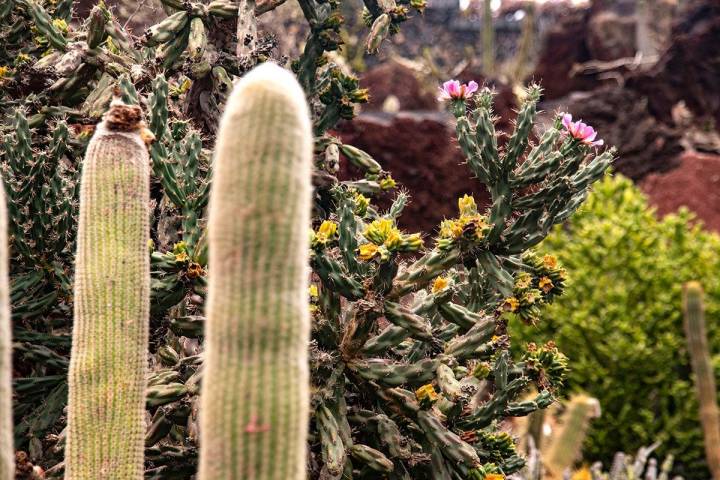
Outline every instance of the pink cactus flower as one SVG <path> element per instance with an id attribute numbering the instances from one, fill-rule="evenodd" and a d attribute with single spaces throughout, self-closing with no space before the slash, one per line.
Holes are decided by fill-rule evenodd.
<path id="1" fill-rule="evenodd" d="M 457 80 L 448 80 L 439 88 L 440 93 L 437 99 L 441 101 L 448 100 L 468 100 L 478 89 L 478 85 L 475 81 L 471 81 L 467 84 L 462 84 Z"/>
<path id="2" fill-rule="evenodd" d="M 572 119 L 572 115 L 568 113 L 562 113 L 562 124 L 570 135 L 574 138 L 579 140 L 583 143 L 590 146 L 600 146 L 604 144 L 603 139 L 595 140 L 597 133 L 594 128 L 584 123 L 580 120 L 573 122 Z"/>

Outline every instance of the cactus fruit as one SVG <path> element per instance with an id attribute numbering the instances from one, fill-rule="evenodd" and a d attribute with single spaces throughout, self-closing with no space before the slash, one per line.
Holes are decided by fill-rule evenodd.
<path id="1" fill-rule="evenodd" d="M 149 156 L 141 134 L 142 125 L 140 108 L 114 103 L 97 129 L 89 145 L 82 170 L 74 295 L 75 309 L 69 380 L 68 433 L 66 451 L 66 480 L 106 479 L 111 480 L 142 479 L 143 463 L 146 370 L 148 345 L 150 276 L 148 248 L 149 236 Z"/>
<path id="2" fill-rule="evenodd" d="M 10 290 L 8 278 L 7 214 L 4 189 L 0 181 L 0 479 L 14 479 L 14 453 L 12 431 L 12 401 L 11 382 L 12 370 L 10 308 Z"/>
<path id="3" fill-rule="evenodd" d="M 714 479 L 720 479 L 720 410 L 717 402 L 718 396 L 716 386 L 714 369 L 708 346 L 704 314 L 703 297 L 703 291 L 699 282 L 689 282 L 684 285 L 683 294 L 684 324 L 692 368 L 695 375 L 695 383 L 700 409 L 700 419 L 703 430 L 707 462 Z"/>
<path id="4" fill-rule="evenodd" d="M 228 102 L 218 137 L 209 215 L 209 268 L 212 273 L 209 283 L 206 334 L 206 360 L 201 398 L 200 480 L 258 479 L 305 479 L 306 440 L 309 410 L 308 343 L 309 339 L 308 264 L 310 213 L 312 140 L 309 112 L 303 92 L 292 74 L 273 64 L 264 64 L 247 74 L 235 88 Z"/>

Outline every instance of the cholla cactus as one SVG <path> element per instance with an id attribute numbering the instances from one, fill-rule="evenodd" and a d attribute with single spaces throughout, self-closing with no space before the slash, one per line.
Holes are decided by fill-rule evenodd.
<path id="1" fill-rule="evenodd" d="M 306 441 L 309 407 L 309 382 L 307 345 L 309 340 L 308 247 L 307 229 L 310 222 L 312 136 L 309 115 L 304 94 L 292 74 L 272 64 L 259 66 L 242 79 L 231 95 L 218 138 L 215 171 L 217 175 L 211 195 L 209 226 L 210 277 L 207 314 L 205 383 L 201 395 L 201 449 L 199 479 L 204 480 L 224 480 L 244 478 L 290 480 L 305 478 Z"/>
<path id="2" fill-rule="evenodd" d="M 595 156 L 591 147 L 562 125 L 560 115 L 534 148 L 529 145 L 539 88 L 531 87 L 518 117 L 517 128 L 503 149 L 499 148 L 492 121 L 491 92 L 482 91 L 474 108 L 467 113 L 476 88 L 447 82 L 441 96 L 450 99 L 457 121 L 458 139 L 473 173 L 488 186 L 494 201 L 489 211 L 482 211 L 470 195 L 458 200 L 458 216 L 444 221 L 429 249 L 420 236 L 399 231 L 396 221 L 407 198 L 401 195 L 386 214 L 368 206 L 356 182 L 332 190 L 338 209 L 318 224 L 313 236 L 313 267 L 319 281 L 312 291 L 315 316 L 312 357 L 315 417 L 312 471 L 322 478 L 377 478 L 378 474 L 399 478 L 484 478 L 490 475 L 511 473 L 524 466 L 511 437 L 495 428 L 506 417 L 523 416 L 552 403 L 563 381 L 567 359 L 552 345 L 529 345 L 520 360 L 511 359 L 507 332 L 514 321 L 537 322 L 541 307 L 563 291 L 565 273 L 552 256 L 539 258 L 527 250 L 545 237 L 551 227 L 569 216 L 582 202 L 591 183 L 601 176 L 613 158 L 612 151 Z M 533 384 L 539 390 L 535 399 L 518 399 Z M 403 261 L 403 253 L 425 251 L 418 260 Z"/>
<path id="3" fill-rule="evenodd" d="M 558 121 L 534 146 L 530 146 L 537 89 L 531 89 L 514 134 L 503 148 L 498 146 L 492 122 L 490 92 L 448 91 L 458 126 L 458 138 L 472 173 L 489 187 L 494 205 L 485 211 L 470 197 L 459 199 L 457 216 L 444 221 L 435 240 L 397 227 L 408 196 L 400 192 L 387 212 L 373 205 L 373 197 L 394 191 L 395 181 L 370 155 L 327 134 L 338 120 L 351 118 L 368 95 L 355 78 L 335 66 L 326 53 L 339 48 L 342 23 L 339 2 L 299 1 L 310 28 L 303 54 L 289 62 L 309 101 L 315 142 L 310 304 L 314 322 L 310 352 L 311 406 L 308 474 L 314 478 L 476 478 L 514 471 L 523 464 L 510 437 L 495 428 L 506 417 L 526 414 L 552 403 L 562 382 L 566 358 L 552 345 L 531 345 L 515 360 L 510 354 L 507 330 L 515 321 L 538 322 L 541 307 L 563 291 L 564 272 L 552 256 L 540 258 L 529 251 L 553 225 L 566 219 L 582 202 L 590 184 L 601 175 L 612 158 L 610 151 L 596 156 L 592 147 Z M 125 103 L 142 106 L 148 113 L 148 127 L 157 139 L 149 151 L 152 160 L 151 273 L 151 359 L 145 398 L 149 423 L 145 438 L 145 476 L 154 479 L 190 478 L 197 473 L 197 446 L 206 285 L 208 275 L 205 207 L 208 201 L 211 144 L 234 77 L 241 77 L 252 64 L 278 56 L 272 38 L 259 32 L 238 61 L 235 22 L 239 4 L 224 0 L 206 3 L 161 0 L 168 15 L 138 39 L 125 30 L 101 1 L 82 25 L 73 24 L 71 0 L 17 0 L 0 6 L 0 105 L 2 137 L 0 156 L 10 201 L 11 241 L 17 254 L 11 265 L 14 332 L 21 377 L 16 379 L 16 447 L 29 450 L 32 460 L 48 468 L 47 478 L 61 476 L 64 438 L 62 434 L 73 303 L 73 258 L 78 200 L 77 175 L 92 129 L 117 90 Z M 364 17 L 371 29 L 367 45 L 374 51 L 423 1 L 366 2 Z M 364 170 L 364 178 L 340 183 L 335 175 L 341 157 Z M 254 16 L 266 14 L 282 2 L 268 1 L 255 4 Z M 539 390 L 536 399 L 519 400 L 532 383 Z"/>
<path id="4" fill-rule="evenodd" d="M 66 451 L 65 479 L 139 479 L 143 473 L 144 408 L 147 362 L 150 280 L 148 247 L 149 235 L 149 156 L 140 132 L 143 127 L 140 108 L 117 104 L 111 108 L 90 142 L 82 171 L 75 280 L 73 340 L 69 373 L 68 435 Z"/>

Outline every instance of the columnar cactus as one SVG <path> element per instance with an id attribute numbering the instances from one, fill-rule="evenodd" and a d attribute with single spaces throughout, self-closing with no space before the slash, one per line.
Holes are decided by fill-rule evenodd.
<path id="1" fill-rule="evenodd" d="M 597 399 L 580 394 L 574 396 L 567 402 L 566 410 L 562 416 L 557 432 L 554 432 L 547 449 L 547 454 L 543 451 L 550 478 L 562 478 L 568 469 L 572 468 L 574 463 L 579 459 L 584 441 L 592 418 L 598 417 L 600 413 L 600 406 Z"/>
<path id="2" fill-rule="evenodd" d="M 708 465 L 714 479 L 720 479 L 720 412 L 717 401 L 717 393 L 714 368 L 708 347 L 703 304 L 703 291 L 701 285 L 697 282 L 688 282 L 684 287 L 684 324 L 692 368 L 695 375 L 695 382 L 700 408 L 700 418 L 704 434 L 705 448 Z"/>
<path id="3" fill-rule="evenodd" d="M 10 310 L 10 290 L 8 278 L 7 214 L 4 189 L 0 183 L 0 479 L 14 479 L 14 468 L 12 414 L 11 374 L 12 370 Z"/>
<path id="4" fill-rule="evenodd" d="M 110 480 L 141 479 L 143 475 L 145 392 L 147 365 L 150 279 L 148 245 L 149 239 L 149 156 L 140 132 L 142 125 L 140 108 L 115 103 L 98 127 L 87 151 L 81 179 L 80 210 L 74 291 L 75 311 L 69 379 L 68 433 L 66 451 L 66 480 L 106 479 Z"/>
<path id="5" fill-rule="evenodd" d="M 309 406 L 308 342 L 309 338 L 308 265 L 310 214 L 312 140 L 308 109 L 303 92 L 292 74 L 272 64 L 264 64 L 246 75 L 232 93 L 223 118 L 217 145 L 209 218 L 209 268 L 211 272 L 208 295 L 206 334 L 206 361 L 201 399 L 200 480 L 259 479 L 305 479 L 306 440 Z"/>

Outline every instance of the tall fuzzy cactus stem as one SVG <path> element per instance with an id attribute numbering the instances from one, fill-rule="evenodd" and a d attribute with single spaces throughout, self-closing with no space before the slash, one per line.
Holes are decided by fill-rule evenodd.
<path id="1" fill-rule="evenodd" d="M 68 432 L 65 480 L 105 479 L 110 480 L 143 479 L 143 458 L 145 389 L 149 320 L 149 156 L 141 134 L 143 127 L 140 108 L 114 102 L 89 144 L 82 171 L 74 294 L 75 306 L 69 384 Z"/>
<path id="2" fill-rule="evenodd" d="M 271 64 L 264 64 L 247 74 L 235 88 L 227 104 L 217 143 L 209 217 L 210 276 L 206 334 L 206 361 L 201 400 L 201 437 L 200 480 L 270 479 L 285 480 L 304 479 L 309 405 L 308 343 L 309 337 L 309 244 L 312 140 L 308 109 L 303 91 L 291 73 Z"/>
<path id="3" fill-rule="evenodd" d="M 703 429 L 706 454 L 708 465 L 714 479 L 720 479 L 720 413 L 717 401 L 717 393 L 713 365 L 708 346 L 705 323 L 702 286 L 697 282 L 688 282 L 684 287 L 684 325 L 692 368 L 695 375 L 695 382 L 700 408 L 700 418 Z"/>
<path id="4" fill-rule="evenodd" d="M 12 417 L 11 365 L 11 339 L 10 306 L 8 270 L 7 219 L 5 193 L 0 180 L 0 479 L 14 479 L 14 459 Z"/>

